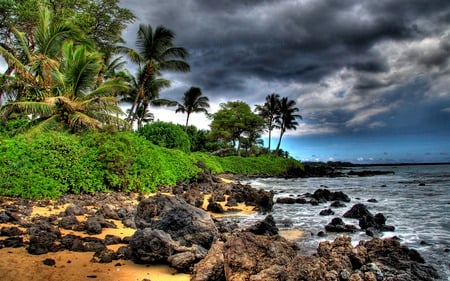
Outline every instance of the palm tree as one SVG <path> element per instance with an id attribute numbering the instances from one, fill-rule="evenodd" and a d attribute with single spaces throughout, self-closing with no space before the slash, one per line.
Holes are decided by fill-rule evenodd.
<path id="1" fill-rule="evenodd" d="M 271 135 L 272 131 L 276 126 L 277 122 L 279 121 L 280 115 L 280 97 L 276 92 L 266 96 L 265 102 L 262 106 L 257 104 L 256 110 L 261 117 L 263 117 L 266 122 L 267 127 L 269 135 L 268 148 L 268 153 L 270 153 L 271 145 Z"/>
<path id="2" fill-rule="evenodd" d="M 186 123 L 185 127 L 185 131 L 187 131 L 189 120 L 190 115 L 193 113 L 198 113 L 202 112 L 206 114 L 208 113 L 207 108 L 209 108 L 209 101 L 208 97 L 202 95 L 201 89 L 197 87 L 192 87 L 184 93 L 183 99 L 182 103 L 178 103 L 178 108 L 176 109 L 176 113 L 180 112 L 183 113 L 187 113 Z"/>
<path id="3" fill-rule="evenodd" d="M 17 49 L 8 48 L 7 46 L 0 45 L 0 55 L 2 55 L 8 65 L 7 73 L 2 75 L 2 80 L 4 80 L 4 84 L 1 90 L 5 92 L 9 92 L 14 100 L 20 100 L 25 99 L 29 101 L 42 100 L 48 93 L 53 86 L 52 81 L 51 72 L 58 67 L 63 43 L 69 39 L 80 43 L 87 44 L 87 42 L 80 31 L 76 29 L 73 25 L 60 23 L 55 23 L 52 13 L 46 8 L 39 6 L 40 10 L 38 22 L 33 38 L 28 40 L 25 34 L 13 28 L 14 35 L 18 42 Z"/>
<path id="4" fill-rule="evenodd" d="M 140 105 L 149 92 L 146 88 L 148 81 L 161 74 L 163 70 L 186 72 L 190 70 L 189 64 L 185 60 L 188 56 L 187 50 L 181 47 L 174 47 L 174 41 L 175 33 L 163 26 L 159 26 L 154 29 L 149 25 L 143 25 L 141 24 L 137 33 L 137 38 L 136 42 L 137 50 L 126 48 L 122 48 L 128 55 L 131 60 L 139 65 L 139 87 L 127 119 L 132 125 L 137 116 L 137 111 Z"/>
<path id="5" fill-rule="evenodd" d="M 97 76 L 103 66 L 101 55 L 97 52 L 88 50 L 87 46 L 81 45 L 75 46 L 71 41 L 63 44 L 63 52 L 59 68 L 51 70 L 52 84 L 51 94 L 43 96 L 41 100 L 35 101 L 17 101 L 6 104 L 1 111 L 1 116 L 6 120 L 12 112 L 20 112 L 32 116 L 32 122 L 28 125 L 32 126 L 31 132 L 38 132 L 49 129 L 68 129 L 75 133 L 85 128 L 100 129 L 106 124 L 116 125 L 120 123 L 124 126 L 128 124 L 116 116 L 123 113 L 118 105 L 119 101 L 117 94 L 129 88 L 122 79 L 110 79 L 96 87 Z"/>
<path id="6" fill-rule="evenodd" d="M 299 125 L 296 119 L 302 119 L 302 115 L 296 114 L 299 110 L 296 106 L 295 108 L 296 103 L 294 100 L 290 100 L 286 97 L 283 97 L 280 101 L 280 106 L 279 119 L 277 119 L 276 125 L 280 130 L 280 134 L 278 144 L 276 150 L 278 152 L 280 148 L 282 138 L 286 130 L 296 130 L 297 126 Z"/>
<path id="7" fill-rule="evenodd" d="M 137 96 L 144 90 L 144 94 L 143 98 L 139 99 L 135 109 L 134 118 L 137 122 L 138 129 L 142 127 L 142 123 L 151 122 L 154 118 L 153 114 L 148 110 L 149 105 L 158 106 L 168 105 L 170 106 L 174 106 L 177 104 L 175 102 L 165 99 L 160 99 L 159 94 L 160 90 L 164 88 L 170 87 L 170 81 L 166 79 L 162 78 L 157 78 L 153 75 L 145 78 L 145 73 L 141 72 L 138 73 L 137 78 L 133 76 L 129 76 L 131 87 L 129 91 L 126 94 L 125 92 L 122 101 L 129 102 L 135 101 Z M 147 79 L 145 85 L 143 85 L 143 79 Z M 128 112 L 129 117 L 130 115 L 131 108 Z"/>

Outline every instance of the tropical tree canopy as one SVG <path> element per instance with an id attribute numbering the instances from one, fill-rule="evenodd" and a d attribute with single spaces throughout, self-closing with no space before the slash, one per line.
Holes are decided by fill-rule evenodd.
<path id="1" fill-rule="evenodd" d="M 76 28 L 69 24 L 59 24 L 49 9 L 42 7 L 39 14 L 38 24 L 34 31 L 31 44 L 25 33 L 13 29 L 19 44 L 17 50 L 0 47 L 0 53 L 8 64 L 11 73 L 2 74 L 2 80 L 7 81 L 2 86 L 2 90 L 12 95 L 8 103 L 2 107 L 0 112 L 3 120 L 8 119 L 13 113 L 22 114 L 29 117 L 31 121 L 27 125 L 35 130 L 52 129 L 68 129 L 73 132 L 86 128 L 98 129 L 107 124 L 123 126 L 123 121 L 117 116 L 122 113 L 118 103 L 117 94 L 129 88 L 123 79 L 110 79 L 99 84 L 97 80 L 99 73 L 104 66 L 102 54 L 95 50 Z"/>
<path id="2" fill-rule="evenodd" d="M 157 76 L 161 76 L 161 71 L 172 71 L 185 72 L 190 71 L 190 66 L 185 60 L 188 56 L 187 50 L 181 47 L 174 46 L 174 40 L 175 36 L 174 32 L 162 26 L 158 26 L 154 30 L 151 25 L 141 25 L 138 30 L 136 44 L 137 50 L 122 47 L 122 51 L 127 54 L 130 60 L 138 64 L 138 75 L 136 93 L 135 98 L 133 102 L 127 118 L 131 125 L 138 117 L 137 111 L 144 106 L 144 111 L 146 107 L 145 101 L 151 101 L 159 98 L 159 91 L 152 91 L 148 86 L 152 79 L 156 79 Z"/>
<path id="3" fill-rule="evenodd" d="M 243 142 L 243 138 L 249 138 L 256 140 L 262 132 L 264 127 L 264 119 L 251 111 L 250 107 L 247 103 L 240 101 L 231 101 L 220 105 L 220 110 L 211 115 L 213 119 L 211 125 L 211 134 L 214 139 L 227 142 L 231 142 L 232 147 L 237 147 L 238 154 L 240 154 L 240 149 Z"/>
<path id="4" fill-rule="evenodd" d="M 208 113 L 207 108 L 209 108 L 209 98 L 202 95 L 201 89 L 197 87 L 192 87 L 187 91 L 185 92 L 183 98 L 182 103 L 178 103 L 178 108 L 176 109 L 176 113 L 180 112 L 187 114 L 185 129 L 187 131 L 189 120 L 190 115 L 193 113 L 198 113 L 202 112 L 206 114 Z"/>
<path id="5" fill-rule="evenodd" d="M 125 42 L 121 36 L 122 32 L 128 24 L 134 21 L 135 15 L 128 9 L 119 6 L 119 0 L 42 0 L 38 1 L 34 0 L 0 0 L 0 41 L 10 46 L 15 46 L 15 40 L 13 32 L 13 27 L 21 30 L 33 46 L 34 30 L 39 18 L 39 10 L 36 6 L 44 6 L 52 12 L 55 16 L 55 23 L 62 24 L 71 24 L 83 31 L 86 36 L 93 41 L 99 51 L 107 58 L 111 57 L 115 50 L 116 44 Z"/>

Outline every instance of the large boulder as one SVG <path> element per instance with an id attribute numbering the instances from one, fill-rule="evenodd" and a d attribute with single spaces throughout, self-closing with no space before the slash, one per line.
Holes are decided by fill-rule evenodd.
<path id="1" fill-rule="evenodd" d="M 356 204 L 349 210 L 345 213 L 344 213 L 343 217 L 347 218 L 360 219 L 364 217 L 365 216 L 373 216 L 365 205 L 361 203 L 357 203 L 359 204 Z"/>
<path id="2" fill-rule="evenodd" d="M 209 249 L 218 236 L 218 231 L 210 215 L 205 211 L 188 204 L 185 201 L 174 196 L 160 195 L 156 195 L 143 200 L 138 204 L 135 220 L 136 227 L 139 229 L 149 228 L 155 230 L 160 230 L 170 235 L 171 238 L 182 246 L 187 246 L 198 245 L 206 249 Z"/>
<path id="3" fill-rule="evenodd" d="M 230 237 L 225 244 L 224 251 L 224 269 L 226 280 L 230 281 L 251 280 L 283 280 L 278 278 L 277 272 L 281 273 L 279 269 L 288 265 L 297 254 L 297 248 L 290 242 L 278 235 L 272 236 L 264 236 L 258 235 L 248 232 L 240 232 Z M 265 279 L 254 277 L 259 275 L 261 278 L 263 274 Z M 269 278 L 271 276 L 276 278 Z"/>

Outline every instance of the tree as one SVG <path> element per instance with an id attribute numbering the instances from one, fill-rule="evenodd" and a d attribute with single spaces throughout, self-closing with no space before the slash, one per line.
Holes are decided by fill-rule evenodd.
<path id="1" fill-rule="evenodd" d="M 183 99 L 182 103 L 178 103 L 178 108 L 176 109 L 176 113 L 180 112 L 188 114 L 187 115 L 185 129 L 187 131 L 189 120 L 190 114 L 203 112 L 203 113 L 207 114 L 208 112 L 206 108 L 209 108 L 209 101 L 208 97 L 202 95 L 201 89 L 197 87 L 192 87 L 184 93 Z"/>
<path id="2" fill-rule="evenodd" d="M 213 120 L 210 126 L 211 128 L 211 134 L 215 139 L 227 142 L 231 142 L 233 148 L 237 146 L 238 155 L 240 155 L 241 146 L 245 137 L 256 139 L 255 135 L 260 135 L 264 126 L 264 120 L 259 116 L 251 111 L 250 107 L 247 103 L 240 101 L 232 101 L 220 105 L 221 109 L 212 115 Z"/>
<path id="3" fill-rule="evenodd" d="M 32 116 L 32 121 L 28 125 L 36 132 L 51 129 L 63 130 L 68 128 L 73 134 L 87 128 L 96 130 L 101 128 L 106 124 L 116 125 L 122 123 L 123 127 L 127 123 L 116 116 L 123 113 L 118 105 L 119 101 L 116 94 L 127 89 L 127 85 L 121 79 L 111 79 L 96 87 L 96 77 L 102 66 L 102 55 L 94 51 L 89 51 L 87 47 L 83 45 L 75 46 L 73 42 L 66 42 L 63 46 L 63 53 L 59 67 L 52 70 L 51 74 L 53 78 L 51 92 L 47 93 L 38 100 L 32 101 L 27 100 L 11 102 L 2 107 L 1 114 L 4 119 L 8 118 L 11 113 L 16 112 L 24 113 Z"/>
<path id="4" fill-rule="evenodd" d="M 268 153 L 270 153 L 271 145 L 271 134 L 276 125 L 279 120 L 280 116 L 280 96 L 275 93 L 266 96 L 265 103 L 262 105 L 257 105 L 256 110 L 261 117 L 265 120 L 267 128 L 269 134 L 268 147 Z"/>
<path id="5" fill-rule="evenodd" d="M 296 130 L 297 126 L 299 125 L 296 119 L 302 119 L 302 116 L 295 113 L 300 111 L 297 107 L 295 107 L 296 103 L 294 100 L 290 100 L 286 97 L 283 97 L 280 101 L 280 116 L 276 123 L 277 126 L 280 130 L 280 134 L 278 144 L 276 149 L 277 153 L 280 149 L 280 147 L 282 138 L 286 130 Z"/>
<path id="6" fill-rule="evenodd" d="M 32 36 L 20 31 L 13 27 L 12 30 L 17 41 L 15 48 L 0 44 L 0 53 L 8 65 L 8 69 L 6 73 L 1 75 L 4 82 L 0 93 L 6 92 L 10 94 L 12 99 L 19 100 L 36 101 L 41 99 L 48 94 L 53 85 L 52 71 L 58 67 L 64 42 L 70 39 L 75 42 L 88 44 L 82 33 L 74 25 L 56 23 L 53 15 L 50 10 L 42 7 L 39 11 L 39 16 L 36 27 Z"/>
<path id="7" fill-rule="evenodd" d="M 44 6 L 48 9 L 55 15 L 56 23 L 61 24 L 65 24 L 69 23 L 84 31 L 88 38 L 92 40 L 100 51 L 107 58 L 116 51 L 115 46 L 119 43 L 125 42 L 121 37 L 122 32 L 128 24 L 133 22 L 135 18 L 134 14 L 128 9 L 119 6 L 119 0 L 42 0 L 38 1 L 34 0 L 0 0 L 0 41 L 10 46 L 15 46 L 15 40 L 11 27 L 14 27 L 24 32 L 26 38 L 31 39 L 34 37 L 34 31 L 39 15 L 39 9 L 36 9 L 36 5 L 40 6 Z"/>
<path id="8" fill-rule="evenodd" d="M 138 71 L 139 75 L 137 91 L 127 118 L 131 125 L 137 117 L 137 111 L 140 105 L 142 105 L 146 97 L 150 94 L 155 94 L 148 91 L 148 83 L 157 76 L 161 75 L 162 70 L 186 72 L 190 70 L 189 64 L 185 60 L 188 56 L 187 50 L 181 47 L 175 47 L 174 42 L 175 34 L 170 30 L 162 26 L 158 26 L 154 31 L 151 25 L 143 25 L 141 24 L 138 29 L 136 42 L 137 50 L 122 47 L 122 51 L 128 54 L 129 58 L 134 62 L 138 64 L 139 69 Z"/>

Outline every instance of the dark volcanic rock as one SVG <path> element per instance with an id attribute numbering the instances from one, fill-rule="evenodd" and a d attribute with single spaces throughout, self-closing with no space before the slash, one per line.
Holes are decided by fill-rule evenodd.
<path id="1" fill-rule="evenodd" d="M 246 231 L 259 235 L 265 235 L 270 236 L 277 235 L 279 230 L 278 229 L 276 225 L 275 221 L 272 215 L 268 215 L 263 221 L 261 221 L 254 225 L 248 228 L 247 229 Z"/>
<path id="2" fill-rule="evenodd" d="M 77 228 L 80 223 L 77 218 L 73 215 L 69 215 L 64 217 L 59 221 L 58 225 L 59 227 L 64 229 L 71 230 Z"/>
<path id="3" fill-rule="evenodd" d="M 326 231 L 331 232 L 354 232 L 358 229 L 355 226 L 351 225 L 345 224 L 341 218 L 335 217 L 337 218 L 333 218 L 331 222 L 325 226 Z"/>
<path id="4" fill-rule="evenodd" d="M 297 199 L 292 197 L 279 197 L 281 198 L 277 198 L 276 203 L 283 204 L 292 204 L 296 203 Z"/>
<path id="5" fill-rule="evenodd" d="M 274 203 L 273 199 L 274 195 L 273 191 L 257 190 L 252 188 L 247 195 L 247 197 L 245 201 L 245 204 L 251 206 L 255 206 L 255 210 L 262 212 L 268 212 L 272 210 Z"/>
<path id="6" fill-rule="evenodd" d="M 170 235 L 171 239 L 178 242 L 181 246 L 191 246 L 195 244 L 199 245 L 208 250 L 218 236 L 218 232 L 210 215 L 205 211 L 187 204 L 184 200 L 179 199 L 175 197 L 160 195 L 156 195 L 141 201 L 138 206 L 135 221 L 136 225 L 139 229 L 150 228 L 156 230 L 161 230 Z"/>
<path id="7" fill-rule="evenodd" d="M 224 213 L 225 211 L 222 206 L 218 203 L 214 201 L 210 201 L 207 207 L 207 211 L 214 213 Z"/>
<path id="8" fill-rule="evenodd" d="M 365 216 L 373 216 L 364 204 L 359 203 L 357 204 L 356 204 L 342 216 L 346 217 L 344 218 L 349 218 L 360 219 L 364 217 Z"/>
<path id="9" fill-rule="evenodd" d="M 330 205 L 330 207 L 336 208 L 345 207 L 346 207 L 346 205 L 340 201 L 338 199 L 337 201 L 333 201 Z"/>
<path id="10" fill-rule="evenodd" d="M 206 257 L 194 266 L 191 281 L 225 281 L 224 262 L 224 242 L 218 241 L 212 246 L 208 252 Z"/>
<path id="11" fill-rule="evenodd" d="M 60 247 L 58 246 L 56 242 L 58 237 L 56 234 L 48 232 L 42 231 L 34 235 L 31 235 L 30 238 L 29 245 L 27 249 L 30 254 L 38 255 L 43 254 L 45 254 L 49 252 L 54 252 L 58 251 Z"/>
<path id="12" fill-rule="evenodd" d="M 325 216 L 334 215 L 334 211 L 330 209 L 325 209 L 321 211 L 320 211 L 319 215 Z"/>
<path id="13" fill-rule="evenodd" d="M 105 248 L 101 250 L 96 252 L 91 260 L 91 262 L 98 263 L 109 263 L 113 261 L 118 259 L 117 255 L 114 251 L 110 249 Z"/>

